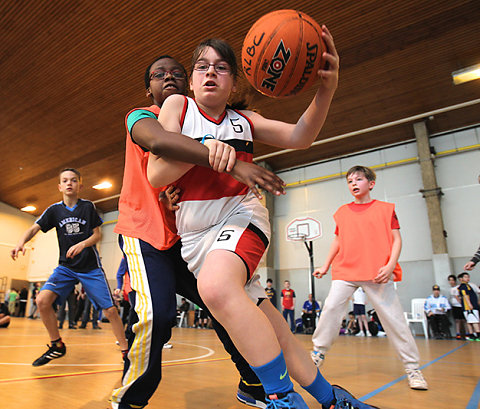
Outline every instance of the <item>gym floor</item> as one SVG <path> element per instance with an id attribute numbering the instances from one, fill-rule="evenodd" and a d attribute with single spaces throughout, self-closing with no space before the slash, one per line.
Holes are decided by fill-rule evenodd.
<path id="1" fill-rule="evenodd" d="M 67 355 L 42 367 L 32 367 L 31 362 L 46 351 L 47 335 L 39 319 L 13 318 L 9 328 L 0 330 L 0 395 L 4 404 L 10 407 L 43 409 L 58 408 L 81 409 L 110 409 L 108 400 L 112 389 L 119 386 L 122 368 L 120 351 L 107 323 L 101 323 L 102 330 L 63 329 L 61 334 L 67 346 Z M 360 399 L 383 409 L 478 408 L 480 399 L 480 343 L 452 340 L 427 340 L 417 336 L 416 341 L 420 351 L 422 371 L 431 388 L 427 391 L 409 390 L 402 366 L 387 338 L 340 336 L 327 356 L 322 373 L 331 383 L 343 386 Z M 235 399 L 239 376 L 212 330 L 174 328 L 171 341 L 173 348 L 164 350 L 163 380 L 150 402 L 149 408 L 185 409 L 212 408 L 235 409 L 247 408 Z M 312 409 L 321 407 L 298 384 L 296 388 Z M 297 335 L 308 351 L 311 347 L 311 335 Z"/>

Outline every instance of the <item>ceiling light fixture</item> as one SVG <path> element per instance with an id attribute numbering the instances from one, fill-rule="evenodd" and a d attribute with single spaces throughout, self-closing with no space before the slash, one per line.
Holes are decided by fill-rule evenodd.
<path id="1" fill-rule="evenodd" d="M 36 210 L 36 207 L 32 205 L 27 205 L 29 206 L 26 206 L 20 209 L 21 211 L 28 212 L 32 212 Z"/>
<path id="2" fill-rule="evenodd" d="M 112 187 L 112 184 L 110 182 L 106 181 L 105 181 L 93 186 L 93 188 L 98 190 L 107 189 Z"/>
<path id="3" fill-rule="evenodd" d="M 477 64 L 472 66 L 464 68 L 460 70 L 452 72 L 452 78 L 455 85 L 470 81 L 475 80 L 480 78 L 480 64 Z"/>

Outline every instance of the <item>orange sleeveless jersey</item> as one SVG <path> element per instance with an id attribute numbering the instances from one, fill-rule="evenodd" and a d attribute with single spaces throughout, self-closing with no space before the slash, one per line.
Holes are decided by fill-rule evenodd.
<path id="1" fill-rule="evenodd" d="M 395 209 L 394 204 L 375 200 L 372 204 L 359 211 L 352 210 L 349 204 L 341 206 L 334 215 L 338 231 L 339 250 L 332 263 L 332 279 L 348 281 L 371 281 L 377 276 L 379 268 L 387 264 L 390 256 L 393 242 L 392 227 L 392 219 Z M 394 272 L 394 281 L 401 281 L 402 270 L 397 262 Z"/>
<path id="2" fill-rule="evenodd" d="M 126 140 L 125 168 L 122 188 L 119 201 L 119 216 L 114 232 L 130 237 L 141 239 L 159 250 L 169 249 L 180 238 L 176 233 L 174 213 L 164 207 L 162 203 L 158 200 L 159 194 L 164 188 L 154 189 L 149 183 L 147 177 L 147 168 L 149 153 L 144 151 L 140 146 L 133 142 L 127 126 L 127 118 L 131 111 L 125 117 L 125 125 L 127 134 Z M 160 108 L 155 105 L 141 109 L 148 110 L 158 116 Z"/>

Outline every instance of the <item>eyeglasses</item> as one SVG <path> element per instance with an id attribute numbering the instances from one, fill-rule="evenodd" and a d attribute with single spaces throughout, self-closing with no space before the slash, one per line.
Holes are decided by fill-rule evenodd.
<path id="1" fill-rule="evenodd" d="M 213 66 L 216 73 L 220 75 L 222 75 L 229 74 L 231 70 L 228 64 L 223 62 L 217 63 L 198 62 L 194 64 L 194 70 L 200 72 L 206 72 L 209 70 L 210 66 Z"/>
<path id="2" fill-rule="evenodd" d="M 185 77 L 185 73 L 179 70 L 175 70 L 169 71 L 171 70 L 166 71 L 162 70 L 156 70 L 158 71 L 153 71 L 150 75 L 150 80 L 157 79 L 163 80 L 167 74 L 171 74 L 174 78 L 179 79 L 184 79 Z"/>

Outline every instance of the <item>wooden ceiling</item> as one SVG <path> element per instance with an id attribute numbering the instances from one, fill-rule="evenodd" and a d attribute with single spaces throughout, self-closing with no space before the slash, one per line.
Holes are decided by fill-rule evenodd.
<path id="1" fill-rule="evenodd" d="M 215 36 L 229 40 L 239 56 L 243 39 L 249 28 L 260 16 L 275 9 L 292 8 L 300 10 L 328 26 L 333 34 L 341 60 L 340 83 L 326 123 L 317 140 L 322 140 L 478 99 L 480 95 L 480 80 L 456 86 L 452 83 L 451 72 L 480 62 L 480 6 L 478 1 L 440 0 L 329 0 L 289 1 L 285 0 L 161 1 L 118 1 L 3 0 L 0 5 L 0 118 L 1 124 L 0 201 L 19 208 L 31 203 L 37 207 L 36 215 L 61 198 L 56 187 L 58 171 L 65 167 L 77 167 L 84 176 L 83 197 L 93 200 L 117 196 L 121 189 L 125 143 L 124 116 L 132 107 L 150 104 L 144 93 L 143 74 L 146 67 L 156 55 L 171 54 L 188 66 L 192 50 L 202 38 Z M 306 151 L 277 155 L 266 160 L 273 169 L 279 170 L 410 139 L 414 137 L 411 122 L 315 146 Z M 268 98 L 250 89 L 251 102 L 264 116 L 295 122 L 313 97 L 314 89 L 296 97 L 280 101 Z M 441 132 L 479 123 L 480 104 L 435 115 L 427 124 L 431 132 Z M 90 186 L 108 178 L 114 185 L 107 191 L 95 191 Z M 96 203 L 103 212 L 116 209 L 117 202 L 115 198 Z M 255 151 L 256 158 L 272 152 L 274 148 L 257 145 Z"/>

